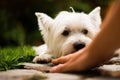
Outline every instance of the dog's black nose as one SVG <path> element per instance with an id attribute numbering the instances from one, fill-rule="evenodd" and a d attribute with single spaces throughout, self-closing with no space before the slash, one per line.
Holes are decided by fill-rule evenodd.
<path id="1" fill-rule="evenodd" d="M 85 47 L 85 43 L 81 42 L 76 42 L 76 44 L 75 42 L 73 46 L 76 51 Z"/>

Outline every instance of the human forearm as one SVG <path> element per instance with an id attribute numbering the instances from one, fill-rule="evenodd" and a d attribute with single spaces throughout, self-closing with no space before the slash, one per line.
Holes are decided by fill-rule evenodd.
<path id="1" fill-rule="evenodd" d="M 120 47 L 120 24 L 119 26 L 120 22 L 120 14 L 119 16 L 120 12 L 120 7 L 119 3 L 120 5 L 120 0 L 115 0 L 117 1 L 113 3 L 112 7 L 111 7 L 109 12 L 108 13 L 108 14 L 103 22 L 101 31 L 100 32 L 94 39 L 92 43 L 90 45 L 88 49 L 90 50 L 90 55 L 97 59 L 97 60 L 102 62 L 103 61 L 107 60 L 112 56 L 114 51 L 118 48 Z"/>

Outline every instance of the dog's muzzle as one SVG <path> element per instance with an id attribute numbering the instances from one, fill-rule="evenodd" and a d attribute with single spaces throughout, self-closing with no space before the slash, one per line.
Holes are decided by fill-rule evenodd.
<path id="1" fill-rule="evenodd" d="M 74 49 L 77 51 L 85 47 L 85 43 L 81 42 L 77 42 L 73 44 Z"/>

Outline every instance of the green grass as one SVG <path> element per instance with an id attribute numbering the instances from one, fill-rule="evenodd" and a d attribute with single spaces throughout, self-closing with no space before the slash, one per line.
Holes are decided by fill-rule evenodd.
<path id="1" fill-rule="evenodd" d="M 5 71 L 6 70 L 13 69 L 17 68 L 19 63 L 28 62 L 32 62 L 32 58 L 33 59 L 35 55 L 35 51 L 31 48 L 33 47 L 28 46 L 25 46 L 21 47 L 12 47 L 0 48 L 0 71 Z"/>

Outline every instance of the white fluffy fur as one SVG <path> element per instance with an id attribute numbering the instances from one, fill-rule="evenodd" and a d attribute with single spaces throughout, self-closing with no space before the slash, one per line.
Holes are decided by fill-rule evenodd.
<path id="1" fill-rule="evenodd" d="M 42 36 L 43 34 L 43 38 L 45 42 L 45 44 L 43 45 L 38 47 L 34 47 L 34 48 L 39 56 L 35 57 L 33 61 L 36 62 L 42 60 L 43 60 L 43 55 L 46 54 L 55 56 L 57 58 L 61 56 L 63 56 L 71 53 L 76 51 L 73 46 L 74 43 L 79 42 L 84 42 L 87 46 L 99 31 L 100 29 L 101 20 L 100 13 L 100 7 L 98 7 L 96 8 L 88 14 L 75 12 L 71 12 L 63 11 L 58 14 L 55 19 L 53 19 L 47 15 L 43 13 L 36 12 L 35 15 L 36 15 L 38 20 L 39 28 L 41 31 Z M 66 31 L 66 29 L 70 31 L 68 36 L 63 36 L 62 34 L 65 29 Z M 88 31 L 88 33 L 83 35 L 82 30 L 87 29 Z M 46 57 L 45 60 L 51 57 Z"/>

